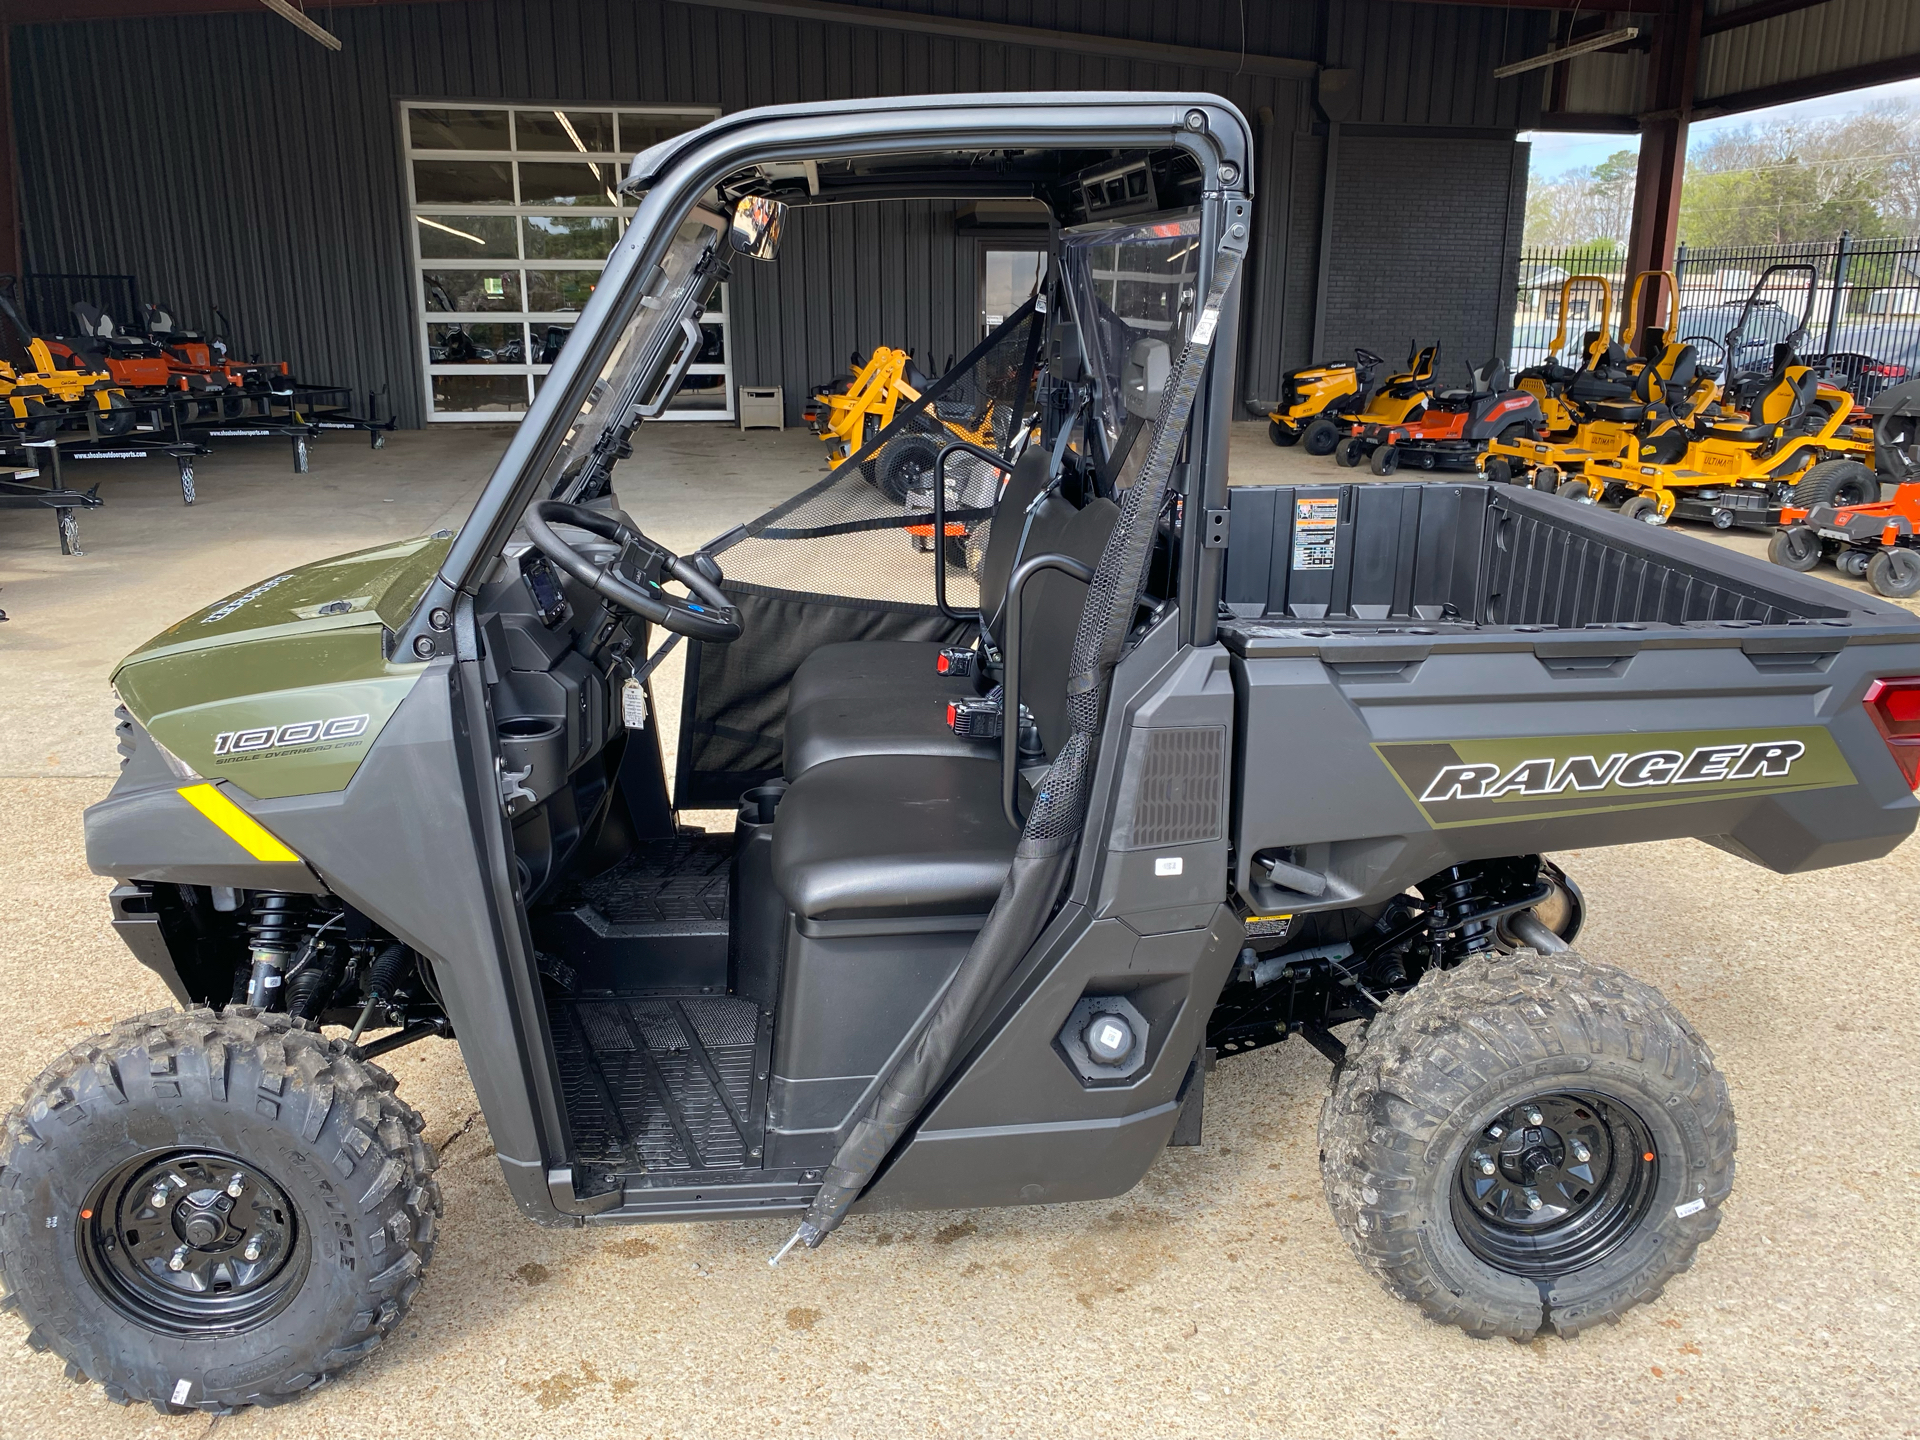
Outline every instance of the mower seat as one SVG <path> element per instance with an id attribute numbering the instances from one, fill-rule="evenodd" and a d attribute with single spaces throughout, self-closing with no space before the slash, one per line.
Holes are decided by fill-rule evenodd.
<path id="1" fill-rule="evenodd" d="M 1818 389 L 1818 380 L 1811 368 L 1795 363 L 1797 358 L 1790 344 L 1776 345 L 1772 375 L 1753 400 L 1748 420 L 1715 423 L 1708 433 L 1714 438 L 1750 442 L 1763 442 L 1785 433 L 1804 421 L 1809 414 Z"/>
<path id="2" fill-rule="evenodd" d="M 998 759 L 951 755 L 856 755 L 816 765 L 794 780 L 781 799 L 772 847 L 772 877 L 789 910 L 802 921 L 825 922 L 987 914 L 1006 876 L 1019 835 L 1002 814 Z"/>
<path id="3" fill-rule="evenodd" d="M 993 757 L 999 743 L 956 736 L 946 720 L 948 703 L 982 692 L 982 677 L 956 680 L 936 673 L 939 645 L 908 642 L 854 642 L 822 647 L 804 661 L 791 687 L 784 734 L 784 774 L 793 781 L 820 764 L 860 755 Z M 1064 740 L 1068 726 L 1064 685 L 1087 587 L 1070 576 L 1047 570 L 1028 582 L 1021 623 L 1022 699 L 1034 716 L 1044 749 L 1051 755 Z M 1034 512 L 1022 552 L 1027 557 L 1057 552 L 1096 566 L 1119 511 L 1114 502 L 1098 497 L 1078 511 L 1058 493 L 1048 493 Z"/>

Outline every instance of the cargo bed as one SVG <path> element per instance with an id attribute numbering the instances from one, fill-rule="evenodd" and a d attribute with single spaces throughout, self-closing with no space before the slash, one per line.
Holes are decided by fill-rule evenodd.
<path id="1" fill-rule="evenodd" d="M 1920 674 L 1920 619 L 1895 605 L 1767 565 L 1702 541 L 1517 488 L 1474 483 L 1379 483 L 1234 488 L 1219 634 L 1232 659 L 1238 713 L 1234 829 L 1235 887 L 1256 911 L 1326 909 L 1384 897 L 1463 859 L 1694 835 L 1782 872 L 1816 868 L 1885 854 L 1912 830 L 1920 810 L 1862 700 L 1875 677 Z M 1320 893 L 1272 885 L 1257 861 L 1277 857 L 1325 880 Z"/>

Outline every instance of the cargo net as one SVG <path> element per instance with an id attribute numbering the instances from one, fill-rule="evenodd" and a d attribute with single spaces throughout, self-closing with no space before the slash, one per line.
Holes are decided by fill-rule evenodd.
<path id="1" fill-rule="evenodd" d="M 800 595 L 842 597 L 894 605 L 936 605 L 934 479 L 939 450 L 952 440 L 966 442 L 1011 460 L 1020 448 L 1034 396 L 1033 375 L 1045 313 L 1030 300 L 947 373 L 931 380 L 914 370 L 902 351 L 883 351 L 815 400 L 815 428 L 832 444 L 832 474 L 708 549 L 721 558 L 729 582 Z M 979 605 L 978 574 L 1004 472 L 975 456 L 957 453 L 946 464 L 944 498 L 946 602 L 955 610 L 974 611 Z"/>

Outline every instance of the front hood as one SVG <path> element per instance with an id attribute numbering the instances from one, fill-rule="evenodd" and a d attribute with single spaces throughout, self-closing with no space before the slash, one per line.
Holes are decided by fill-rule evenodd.
<path id="1" fill-rule="evenodd" d="M 125 707 L 165 749 L 206 779 L 224 780 L 261 799 L 343 789 L 420 672 L 420 664 L 392 662 L 386 653 L 388 633 L 405 622 L 444 559 L 452 536 L 445 532 L 300 566 L 272 576 L 173 625 L 128 656 L 112 679 Z"/>
<path id="2" fill-rule="evenodd" d="M 397 629 L 408 617 L 447 554 L 452 533 L 440 532 L 306 564 L 271 576 L 184 618 L 136 649 L 121 662 L 122 667 L 163 656 L 283 635 L 378 625 Z"/>

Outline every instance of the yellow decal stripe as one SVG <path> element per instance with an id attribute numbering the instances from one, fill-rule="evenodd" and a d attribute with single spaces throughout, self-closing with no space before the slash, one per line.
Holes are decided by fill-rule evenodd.
<path id="1" fill-rule="evenodd" d="M 254 859 L 259 861 L 300 863 L 300 857 L 227 797 L 214 784 L 202 784 L 180 788 L 178 793 L 220 830 L 232 839 Z"/>

